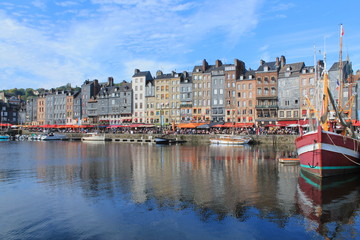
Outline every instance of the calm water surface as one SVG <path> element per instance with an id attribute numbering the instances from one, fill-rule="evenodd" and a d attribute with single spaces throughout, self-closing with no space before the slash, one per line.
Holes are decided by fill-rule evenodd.
<path id="1" fill-rule="evenodd" d="M 360 182 L 358 176 L 352 176 L 320 182 L 300 171 L 297 165 L 284 166 L 276 162 L 276 158 L 291 153 L 293 146 L 286 146 L 280 149 L 271 146 L 235 147 L 202 145 L 194 146 L 187 145 L 163 146 L 144 144 L 107 143 L 55 142 L 0 142 L 0 239 L 264 239 L 360 239 L 360 220 L 359 216 Z"/>

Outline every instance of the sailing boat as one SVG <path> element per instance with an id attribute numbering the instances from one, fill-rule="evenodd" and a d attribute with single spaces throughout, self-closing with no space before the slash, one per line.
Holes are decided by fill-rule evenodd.
<path id="1" fill-rule="evenodd" d="M 357 140 L 351 125 L 351 121 L 346 121 L 345 111 L 342 108 L 342 87 L 343 83 L 342 78 L 342 58 L 341 54 L 342 42 L 342 26 L 341 24 L 340 45 L 340 60 L 339 64 L 340 78 L 340 82 L 339 101 L 337 105 L 336 104 L 329 87 L 328 73 L 326 69 L 326 55 L 324 61 L 325 63 L 323 77 L 323 90 L 321 116 L 318 116 L 317 122 L 319 123 L 315 130 L 302 135 L 295 140 L 297 150 L 300 160 L 300 167 L 304 170 L 313 174 L 318 177 L 325 177 L 345 174 L 360 171 L 360 142 Z M 335 120 L 328 120 L 329 106 L 330 102 L 336 114 Z M 340 123 L 343 129 L 340 133 L 336 132 L 336 125 Z"/>

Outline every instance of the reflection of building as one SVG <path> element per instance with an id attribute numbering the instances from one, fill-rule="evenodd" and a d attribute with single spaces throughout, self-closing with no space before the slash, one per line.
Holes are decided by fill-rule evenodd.
<path id="1" fill-rule="evenodd" d="M 295 212 L 294 193 L 297 167 L 293 168 L 293 173 L 284 168 L 280 169 L 275 158 L 278 150 L 274 150 L 272 146 L 253 147 L 243 146 L 233 147 L 204 145 L 194 146 L 184 145 L 160 146 L 137 144 L 85 144 L 73 142 L 61 142 L 61 148 L 56 145 L 37 144 L 38 176 L 45 182 L 55 183 L 60 179 L 62 184 L 75 184 L 82 189 L 84 198 L 101 198 L 105 197 L 118 199 L 119 195 L 131 196 L 131 201 L 142 204 L 146 202 L 146 207 L 153 208 L 160 208 L 164 206 L 178 210 L 186 208 L 196 211 L 203 221 L 213 217 L 220 221 L 225 216 L 233 216 L 240 219 L 246 220 L 255 208 L 259 213 L 257 217 L 267 219 L 283 226 L 291 215 Z M 55 162 L 61 160 L 61 165 Z M 46 162 L 51 161 L 51 166 Z M 51 157 L 55 155 L 56 159 Z"/>

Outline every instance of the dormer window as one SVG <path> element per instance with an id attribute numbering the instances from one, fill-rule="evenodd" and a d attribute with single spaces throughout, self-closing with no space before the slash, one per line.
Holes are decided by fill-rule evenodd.
<path id="1" fill-rule="evenodd" d="M 252 79 L 252 75 L 249 75 L 249 79 Z"/>
<path id="2" fill-rule="evenodd" d="M 264 70 L 265 72 L 269 71 L 269 67 L 268 66 L 264 66 Z"/>
<path id="3" fill-rule="evenodd" d="M 302 72 L 304 75 L 306 73 L 306 69 L 303 69 Z"/>
<path id="4" fill-rule="evenodd" d="M 290 71 L 291 69 L 291 67 L 289 65 L 286 69 L 286 71 Z"/>
<path id="5" fill-rule="evenodd" d="M 243 80 L 244 78 L 242 74 L 240 77 L 240 80 Z"/>

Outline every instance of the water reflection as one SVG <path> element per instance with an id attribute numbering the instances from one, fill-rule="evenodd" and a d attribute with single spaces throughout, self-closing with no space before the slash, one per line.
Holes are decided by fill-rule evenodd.
<path id="1" fill-rule="evenodd" d="M 307 225 L 308 229 L 317 231 L 323 235 L 334 234 L 327 223 L 337 222 L 342 225 L 351 223 L 358 208 L 359 188 L 351 180 L 345 182 L 346 188 L 320 183 L 318 188 L 313 184 L 314 180 L 299 174 L 299 166 L 279 164 L 275 159 L 294 150 L 294 146 L 287 145 L 282 148 L 275 148 L 271 146 L 250 146 L 228 147 L 205 145 L 192 146 L 184 145 L 161 146 L 148 144 L 136 144 L 116 143 L 96 144 L 76 142 L 20 142 L 0 146 L 1 153 L 11 157 L 0 161 L 1 166 L 0 177 L 0 190 L 10 191 L 5 183 L 17 184 L 23 182 L 35 184 L 34 188 L 45 187 L 47 193 L 59 192 L 66 202 L 67 193 L 79 193 L 85 201 L 95 202 L 109 201 L 116 205 L 128 206 L 132 204 L 148 211 L 194 212 L 199 220 L 205 223 L 214 221 L 221 222 L 229 217 L 240 222 L 247 222 L 251 219 L 258 218 L 274 224 L 278 229 L 287 229 L 292 220 L 300 215 L 319 226 L 311 228 L 312 224 Z M 0 203 L 4 203 L 0 196 Z M 50 204 L 44 200 L 43 204 Z M 41 202 L 37 196 L 36 201 Z"/>
<path id="2" fill-rule="evenodd" d="M 315 230 L 328 239 L 346 239 L 355 235 L 357 226 L 355 224 L 356 210 L 358 212 L 360 196 L 359 192 L 360 188 L 360 179 L 359 175 L 350 175 L 319 179 L 301 170 L 297 190 L 297 206 L 299 213 L 303 215 L 307 220 L 306 225 L 307 229 L 311 230 Z M 344 232 L 345 232 L 351 236 L 344 236 Z"/>

